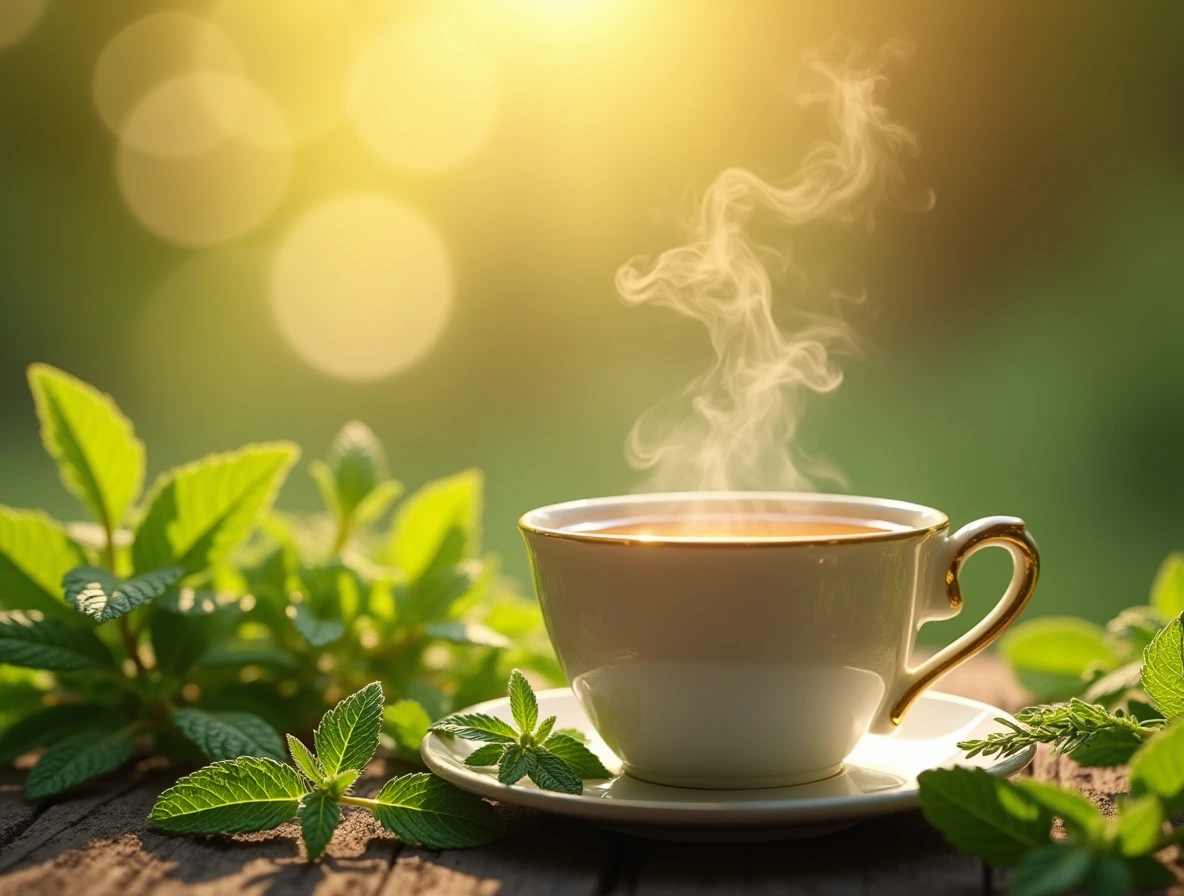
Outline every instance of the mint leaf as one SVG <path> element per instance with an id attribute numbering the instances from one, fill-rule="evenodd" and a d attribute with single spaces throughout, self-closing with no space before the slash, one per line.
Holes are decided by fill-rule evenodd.
<path id="1" fill-rule="evenodd" d="M 508 638 L 480 623 L 451 620 L 429 623 L 425 628 L 426 634 L 433 638 L 452 643 L 501 649 L 509 648 L 513 644 Z"/>
<path id="2" fill-rule="evenodd" d="M 1124 856 L 1133 857 L 1153 852 L 1163 831 L 1165 819 L 1162 805 L 1155 796 L 1150 795 L 1126 801 L 1120 808 L 1116 829 L 1116 836 L 1121 852 Z"/>
<path id="3" fill-rule="evenodd" d="M 1083 882 L 1093 862 L 1093 858 L 1088 850 L 1080 847 L 1061 844 L 1041 846 L 1024 855 L 1018 864 L 1012 879 L 1011 896 L 1057 896 L 1074 889 Z"/>
<path id="4" fill-rule="evenodd" d="M 484 767 L 498 765 L 507 749 L 506 745 L 494 743 L 484 745 L 475 750 L 465 758 L 465 765 L 472 767 Z"/>
<path id="5" fill-rule="evenodd" d="M 284 747 L 279 735 L 265 720 L 249 712 L 229 711 L 210 711 L 193 708 L 183 708 L 172 711 L 171 718 L 186 738 L 196 745 L 211 760 L 233 759 L 242 756 L 266 757 L 281 761 L 285 759 Z"/>
<path id="6" fill-rule="evenodd" d="M 1184 611 L 1184 553 L 1177 552 L 1168 556 L 1159 568 L 1151 590 L 1151 604 L 1164 620 L 1180 616 Z"/>
<path id="7" fill-rule="evenodd" d="M 97 669 L 111 670 L 114 666 L 112 658 L 106 647 L 91 630 L 76 627 L 54 620 L 40 618 L 15 611 L 0 613 L 0 663 L 61 672 L 72 672 Z"/>
<path id="8" fill-rule="evenodd" d="M 56 742 L 46 750 L 31 771 L 27 779 L 26 792 L 31 799 L 52 796 L 89 779 L 118 768 L 130 757 L 133 747 L 133 737 L 124 730 L 112 730 L 108 727 L 95 727 L 76 733 Z"/>
<path id="9" fill-rule="evenodd" d="M 362 772 L 355 770 L 346 770 L 339 773 L 324 784 L 324 791 L 335 798 L 339 798 L 348 793 L 352 786 L 360 776 Z"/>
<path id="10" fill-rule="evenodd" d="M 999 641 L 1001 652 L 1025 684 L 1042 696 L 1053 697 L 1067 697 L 1080 692 L 1082 674 L 1092 666 L 1110 670 L 1120 661 L 1111 647 L 1103 628 L 1085 620 L 1073 617 L 1045 617 L 1017 625 Z"/>
<path id="11" fill-rule="evenodd" d="M 1129 892 L 1134 884 L 1132 870 L 1124 860 L 1114 855 L 1103 854 L 1095 856 L 1091 865 L 1082 882 L 1082 887 L 1092 896 L 1123 896 Z"/>
<path id="12" fill-rule="evenodd" d="M 449 716 L 433 724 L 431 730 L 437 732 L 470 740 L 492 743 L 510 744 L 518 742 L 518 734 L 509 724 L 495 717 L 479 713 L 462 713 Z"/>
<path id="13" fill-rule="evenodd" d="M 288 614 L 297 630 L 312 647 L 323 647 L 338 640 L 345 634 L 346 627 L 342 620 L 318 617 L 309 606 L 304 604 L 289 605 Z"/>
<path id="14" fill-rule="evenodd" d="M 232 608 L 210 614 L 187 615 L 171 612 L 153 612 L 149 624 L 151 640 L 158 668 L 166 675 L 181 676 L 197 663 L 204 660 L 210 647 L 233 630 L 237 614 Z"/>
<path id="15" fill-rule="evenodd" d="M 392 505 L 404 493 L 404 486 L 400 481 L 388 479 L 380 483 L 364 498 L 357 505 L 353 512 L 353 522 L 356 528 L 364 528 L 372 525 L 386 513 Z"/>
<path id="16" fill-rule="evenodd" d="M 1055 815 L 1063 820 L 1068 830 L 1075 830 L 1089 838 L 1099 837 L 1107 825 L 1105 816 L 1085 797 L 1077 791 L 1057 786 L 1053 784 L 1031 778 L 1018 778 L 1011 782 Z"/>
<path id="17" fill-rule="evenodd" d="M 44 364 L 32 364 L 28 370 L 28 378 L 41 426 L 41 437 L 47 451 L 57 463 L 62 483 L 108 531 L 118 528 L 144 483 L 144 447 L 135 437 L 131 422 L 122 415 L 110 396 L 60 370 Z"/>
<path id="18" fill-rule="evenodd" d="M 317 785 L 325 783 L 327 779 L 324 768 L 314 754 L 299 739 L 288 733 L 286 737 L 290 754 L 298 769 L 313 783 Z"/>
<path id="19" fill-rule="evenodd" d="M 1144 651 L 1144 663 L 1142 675 L 1142 685 L 1156 706 L 1168 719 L 1184 715 L 1184 649 L 1182 645 L 1182 627 L 1180 618 L 1176 618 L 1161 630 Z"/>
<path id="20" fill-rule="evenodd" d="M 589 741 L 588 735 L 580 729 L 568 727 L 558 729 L 553 733 L 556 735 L 564 735 L 571 738 L 579 743 L 586 745 Z"/>
<path id="21" fill-rule="evenodd" d="M 355 420 L 344 425 L 334 438 L 327 459 L 326 467 L 332 474 L 343 515 L 349 516 L 386 476 L 386 463 L 381 443 L 371 429 L 363 422 Z"/>
<path id="22" fill-rule="evenodd" d="M 1184 808 L 1184 721 L 1173 724 L 1151 738 L 1132 758 L 1129 771 L 1131 790 L 1134 795 L 1153 794 L 1161 800 L 1171 815 Z"/>
<path id="23" fill-rule="evenodd" d="M 329 843 L 340 821 L 340 807 L 333 797 L 323 792 L 315 791 L 305 795 L 300 805 L 298 815 L 303 840 L 310 860 L 318 859 Z"/>
<path id="24" fill-rule="evenodd" d="M 340 702 L 326 713 L 314 733 L 317 756 L 328 775 L 333 776 L 344 770 L 363 770 L 377 750 L 382 719 L 383 697 L 381 685 L 376 681 Z"/>
<path id="25" fill-rule="evenodd" d="M 534 738 L 537 743 L 544 743 L 550 736 L 554 727 L 557 722 L 557 716 L 553 715 L 545 719 L 539 724 L 534 733 Z"/>
<path id="26" fill-rule="evenodd" d="M 505 747 L 498 766 L 498 778 L 501 784 L 511 785 L 533 772 L 536 762 L 536 756 L 534 750 L 517 744 L 512 744 Z"/>
<path id="27" fill-rule="evenodd" d="M 185 777 L 160 795 L 148 818 L 148 823 L 160 829 L 177 833 L 204 834 L 268 830 L 294 818 L 306 790 L 304 782 L 294 768 L 274 760 L 255 757 L 242 757 L 237 759 L 216 762 Z"/>
<path id="28" fill-rule="evenodd" d="M 179 565 L 187 575 L 203 570 L 226 558 L 247 536 L 269 509 L 288 470 L 298 455 L 298 448 L 288 443 L 277 442 L 245 446 L 237 452 L 217 454 L 167 472 L 158 479 L 149 496 L 147 512 L 137 527 L 132 552 L 133 564 L 137 571 Z"/>
<path id="29" fill-rule="evenodd" d="M 431 720 L 425 709 L 416 700 L 404 699 L 386 707 L 383 714 L 384 728 L 394 740 L 400 757 L 411 762 L 420 762 L 419 748 L 431 725 Z"/>
<path id="30" fill-rule="evenodd" d="M 538 721 L 538 702 L 533 690 L 524 675 L 515 668 L 510 674 L 508 688 L 511 709 L 513 717 L 520 731 L 527 736 L 533 733 Z"/>
<path id="31" fill-rule="evenodd" d="M 530 778 L 539 787 L 548 790 L 571 794 L 582 793 L 583 788 L 580 776 L 557 755 L 544 747 L 535 747 L 535 766 L 529 773 Z"/>
<path id="32" fill-rule="evenodd" d="M 584 744 L 567 734 L 557 732 L 545 740 L 544 746 L 547 750 L 559 757 L 581 779 L 609 779 L 612 775 L 597 756 L 588 749 Z"/>
<path id="33" fill-rule="evenodd" d="M 982 769 L 956 768 L 927 770 L 918 776 L 920 798 L 923 815 L 930 824 L 939 830 L 950 844 L 961 851 L 984 859 L 991 864 L 1006 867 L 1014 866 L 1028 851 L 1050 843 L 1051 813 L 1033 798 L 1007 780 L 992 776 Z"/>
<path id="34" fill-rule="evenodd" d="M 387 782 L 375 799 L 378 804 L 373 810 L 381 825 L 404 842 L 439 849 L 479 846 L 492 841 L 501 835 L 501 825 L 491 807 L 478 797 L 463 792 L 444 781 L 427 774 L 420 773 L 407 775 Z"/>
<path id="35" fill-rule="evenodd" d="M 1133 730 L 1122 728 L 1102 729 L 1091 734 L 1078 746 L 1068 752 L 1068 756 L 1080 765 L 1088 767 L 1113 767 L 1126 764 L 1143 743 L 1142 737 Z"/>
<path id="36" fill-rule="evenodd" d="M 1094 680 L 1081 695 L 1082 700 L 1091 703 L 1103 703 L 1110 705 L 1120 697 L 1129 691 L 1141 687 L 1142 660 L 1140 659 L 1125 664 L 1116 668 Z"/>
<path id="37" fill-rule="evenodd" d="M 61 618 L 74 615 L 61 599 L 60 584 L 65 573 L 86 560 L 83 551 L 68 537 L 64 528 L 45 514 L 35 511 L 22 511 L 0 506 L 0 607 L 12 610 L 35 610 Z"/>
<path id="38" fill-rule="evenodd" d="M 122 580 L 103 569 L 92 566 L 80 566 L 66 573 L 62 581 L 66 601 L 77 610 L 99 623 L 120 617 L 160 596 L 181 577 L 182 569 L 175 566 L 147 572 L 126 580 Z"/>
<path id="39" fill-rule="evenodd" d="M 408 580 L 414 582 L 431 570 L 451 566 L 480 552 L 480 521 L 482 510 L 482 476 L 478 470 L 470 470 L 428 483 L 404 501 L 396 514 L 386 548 L 380 558 L 404 571 Z"/>
<path id="40" fill-rule="evenodd" d="M 98 722 L 110 715 L 110 708 L 96 706 L 72 704 L 62 704 L 42 708 L 25 716 L 6 728 L 0 736 L 0 765 L 7 765 L 17 758 L 39 747 L 49 745 L 83 729 L 94 727 Z"/>

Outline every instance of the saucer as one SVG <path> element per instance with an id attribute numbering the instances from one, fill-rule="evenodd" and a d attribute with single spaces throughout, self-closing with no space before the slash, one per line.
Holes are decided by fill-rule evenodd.
<path id="1" fill-rule="evenodd" d="M 423 741 L 421 755 L 430 770 L 462 789 L 498 802 L 577 818 L 639 836 L 660 839 L 693 840 L 772 840 L 825 834 L 875 816 L 910 810 L 919 806 L 917 774 L 934 767 L 958 765 L 983 768 L 999 776 L 1011 776 L 1027 766 L 1035 753 L 1034 746 L 1006 759 L 979 756 L 969 760 L 956 745 L 959 741 L 981 737 L 1004 728 L 994 719 L 1012 716 L 988 704 L 931 690 L 921 695 L 894 737 L 866 735 L 845 762 L 844 771 L 825 780 L 788 787 L 742 790 L 710 790 L 662 786 L 623 775 L 608 781 L 587 781 L 582 794 L 572 795 L 541 790 L 526 778 L 514 786 L 499 783 L 494 767 L 475 769 L 464 765 L 464 760 L 479 744 L 430 733 Z M 588 745 L 615 774 L 622 765 L 597 735 L 569 688 L 539 693 L 539 717 L 558 716 L 557 728 L 576 728 L 588 735 Z M 478 704 L 463 711 L 491 714 L 513 724 L 508 698 Z"/>

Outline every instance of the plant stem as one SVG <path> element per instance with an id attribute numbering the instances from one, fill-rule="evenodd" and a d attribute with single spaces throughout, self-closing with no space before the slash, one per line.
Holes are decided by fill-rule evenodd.
<path id="1" fill-rule="evenodd" d="M 120 616 L 116 622 L 124 649 L 136 667 L 138 675 L 146 671 L 138 650 L 137 638 L 131 631 L 127 616 Z M 114 538 L 114 533 L 110 523 L 105 514 L 102 522 L 105 538 L 105 548 L 104 552 L 107 569 L 112 575 L 116 575 L 116 560 Z"/>
<path id="2" fill-rule="evenodd" d="M 379 808 L 383 806 L 380 802 L 374 799 L 343 795 L 337 799 L 338 803 L 364 807 L 372 809 Z"/>

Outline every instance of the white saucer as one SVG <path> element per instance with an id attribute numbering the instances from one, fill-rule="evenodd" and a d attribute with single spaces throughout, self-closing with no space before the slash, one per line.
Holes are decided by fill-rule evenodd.
<path id="1" fill-rule="evenodd" d="M 894 737 L 866 735 L 848 758 L 843 772 L 826 780 L 797 786 L 751 790 L 710 790 L 668 787 L 621 776 L 609 781 L 588 781 L 580 796 L 540 790 L 527 779 L 509 787 L 498 782 L 495 768 L 477 769 L 464 766 L 464 758 L 479 745 L 430 733 L 421 746 L 422 758 L 432 771 L 464 790 L 500 802 L 578 818 L 640 836 L 685 840 L 733 840 L 778 839 L 827 833 L 871 817 L 909 810 L 918 806 L 917 775 L 926 769 L 957 764 L 983 768 L 995 775 L 1010 776 L 1026 767 L 1035 753 L 1034 747 L 1004 760 L 979 756 L 969 760 L 956 745 L 961 740 L 982 737 L 1003 727 L 994 718 L 1009 715 L 996 707 L 966 698 L 930 691 L 921 696 Z M 590 747 L 612 772 L 618 772 L 621 764 L 594 731 L 569 688 L 539 693 L 539 718 L 558 715 L 558 728 L 576 728 L 588 734 Z M 512 723 L 508 698 L 485 702 L 464 711 L 486 713 Z"/>

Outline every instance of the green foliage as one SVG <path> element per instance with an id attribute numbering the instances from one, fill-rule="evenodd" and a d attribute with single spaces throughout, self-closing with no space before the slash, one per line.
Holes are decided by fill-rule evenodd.
<path id="1" fill-rule="evenodd" d="M 1157 574 L 1152 586 L 1150 603 L 1161 618 L 1179 617 L 1184 611 L 1184 553 L 1178 552 L 1172 554 L 1165 560 Z"/>
<path id="2" fill-rule="evenodd" d="M 30 779 L 32 792 L 57 792 L 128 758 L 132 745 L 176 759 L 286 758 L 280 728 L 310 734 L 315 721 L 344 694 L 362 691 L 362 705 L 347 704 L 340 712 L 359 715 L 343 728 L 332 714 L 316 745 L 331 767 L 323 769 L 307 749 L 290 748 L 312 787 L 348 788 L 347 778 L 374 753 L 383 724 L 404 758 L 416 762 L 418 745 L 431 722 L 454 708 L 497 696 L 515 662 L 555 681 L 559 674 L 534 602 L 518 595 L 480 548 L 481 478 L 474 470 L 426 484 L 391 513 L 404 487 L 388 475 L 383 445 L 366 425 L 351 421 L 334 439 L 326 458 L 310 467 L 325 502 L 324 514 L 282 515 L 272 508 L 298 450 L 286 442 L 263 443 L 205 457 L 162 473 L 143 497 L 145 455 L 131 425 L 108 396 L 56 369 L 34 364 L 28 373 L 44 441 L 65 485 L 93 518 L 66 526 L 39 512 L 0 507 L 0 763 L 39 748 L 48 748 Z M 107 735 L 66 763 L 57 747 L 114 718 L 136 737 Z M 382 719 L 382 689 L 399 703 Z M 49 693 L 62 707 L 45 706 Z"/>
<path id="3" fill-rule="evenodd" d="M 528 776 L 540 789 L 579 795 L 583 790 L 582 779 L 610 779 L 611 774 L 599 759 L 577 738 L 566 732 L 552 733 L 557 720 L 553 715 L 539 723 L 537 697 L 525 676 L 516 669 L 511 672 L 507 688 L 510 699 L 511 710 L 517 729 L 497 717 L 479 713 L 456 714 L 440 720 L 430 729 L 440 734 L 483 743 L 464 760 L 471 767 L 496 766 L 499 783 L 511 785 Z"/>
<path id="4" fill-rule="evenodd" d="M 1168 719 L 1184 715 L 1184 647 L 1182 643 L 1183 628 L 1180 618 L 1176 618 L 1155 636 L 1144 652 L 1144 663 L 1141 675 L 1142 686 L 1158 710 Z"/>
<path id="5" fill-rule="evenodd" d="M 382 825 L 405 841 L 440 848 L 481 845 L 500 835 L 500 823 L 489 804 L 427 774 L 413 774 L 389 780 L 374 799 L 353 796 L 348 792 L 374 753 L 383 706 L 381 686 L 373 682 L 328 710 L 317 729 L 317 755 L 292 735 L 286 736 L 292 755 L 303 776 L 290 766 L 274 759 L 244 756 L 217 762 L 183 778 L 159 797 L 147 820 L 153 826 L 179 834 L 211 834 L 267 830 L 296 818 L 310 861 L 321 857 L 339 823 L 343 804 L 369 808 Z"/>
<path id="6" fill-rule="evenodd" d="M 130 757 L 134 745 L 132 731 L 127 727 L 111 730 L 102 726 L 83 730 L 57 741 L 44 752 L 28 777 L 26 790 L 30 799 L 56 795 L 82 782 L 118 768 Z"/>

